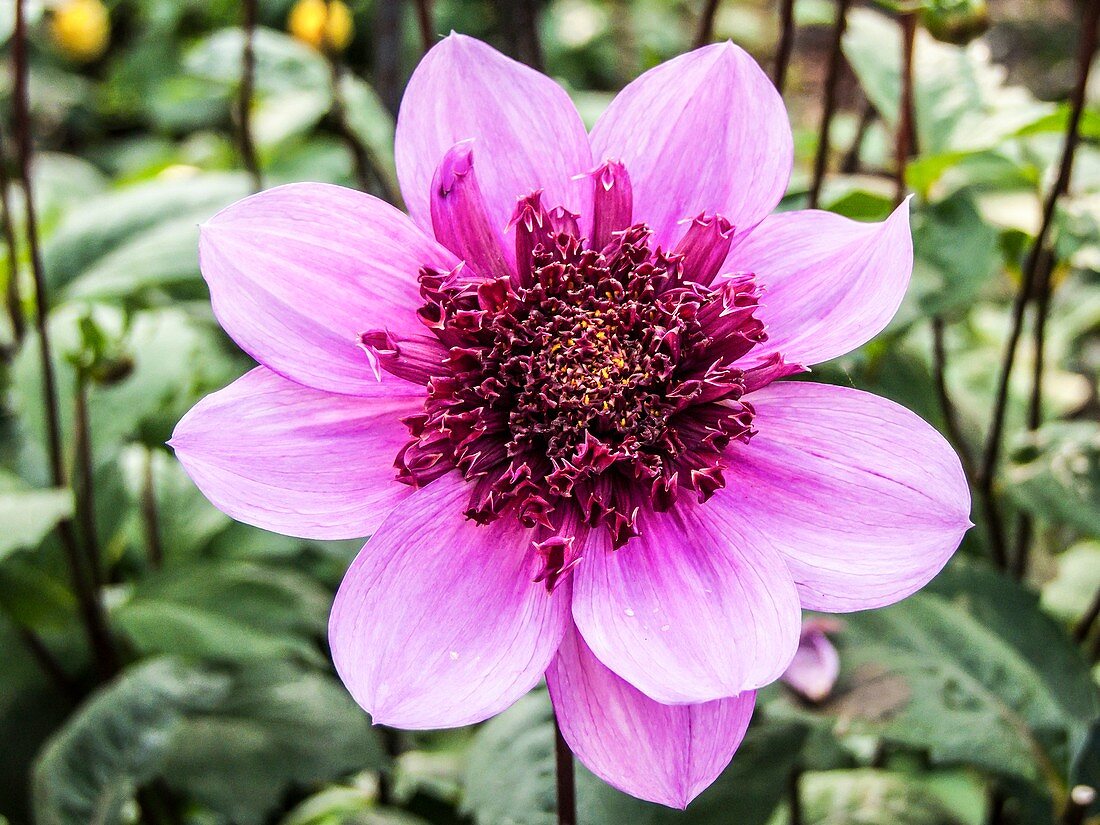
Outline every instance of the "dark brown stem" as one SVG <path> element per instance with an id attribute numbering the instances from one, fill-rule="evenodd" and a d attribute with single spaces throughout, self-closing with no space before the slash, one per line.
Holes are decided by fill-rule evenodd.
<path id="1" fill-rule="evenodd" d="M 378 0 L 375 4 L 374 24 L 372 28 L 374 55 L 374 64 L 373 68 L 374 84 L 383 102 L 393 115 L 397 115 L 401 94 L 400 65 L 404 4 L 399 0 Z"/>
<path id="2" fill-rule="evenodd" d="M 89 413 L 87 401 L 87 379 L 83 369 L 78 368 L 74 404 L 73 432 L 76 478 L 79 485 L 75 496 L 78 506 L 85 547 L 85 553 L 89 566 L 92 586 L 97 592 L 103 585 L 103 571 L 96 525 L 94 490 L 94 470 Z"/>
<path id="3" fill-rule="evenodd" d="M 959 456 L 968 479 L 973 480 L 974 466 L 973 457 L 958 420 L 957 411 L 949 393 L 946 378 L 947 359 L 945 341 L 945 325 L 942 317 L 934 316 L 931 320 L 933 344 L 933 372 L 936 390 L 939 401 L 947 435 Z"/>
<path id="4" fill-rule="evenodd" d="M 63 696 L 75 704 L 80 699 L 80 692 L 76 685 L 53 654 L 37 635 L 30 629 L 21 627 L 17 630 L 24 644 L 43 672 Z"/>
<path id="5" fill-rule="evenodd" d="M 141 499 L 141 509 L 147 544 L 147 556 L 150 568 L 156 571 L 162 567 L 164 557 L 159 528 L 159 520 L 156 497 L 155 469 L 154 464 L 155 456 L 153 450 L 147 450 L 144 465 Z"/>
<path id="6" fill-rule="evenodd" d="M 497 6 L 505 11 L 507 18 L 503 21 L 506 28 L 505 34 L 508 39 L 513 57 L 539 71 L 543 71 L 542 51 L 539 36 L 539 0 L 507 0 Z"/>
<path id="7" fill-rule="evenodd" d="M 699 48 L 709 43 L 713 39 L 714 21 L 720 4 L 720 0 L 704 0 L 704 6 L 699 21 L 694 42 L 694 47 Z"/>
<path id="8" fill-rule="evenodd" d="M 555 717 L 555 754 L 557 813 L 558 825 L 577 825 L 576 797 L 574 763 L 573 755 L 563 737 L 559 726 Z"/>
<path id="9" fill-rule="evenodd" d="M 802 825 L 804 819 L 803 815 L 801 793 L 801 782 L 802 770 L 801 766 L 796 765 L 792 770 L 788 783 L 789 819 L 789 825 Z"/>
<path id="10" fill-rule="evenodd" d="M 901 84 L 897 130 L 895 138 L 895 203 L 900 204 L 905 197 L 907 191 L 905 175 L 908 158 L 915 151 L 914 126 L 914 86 L 913 63 L 917 22 L 917 15 L 913 11 L 901 15 L 900 20 L 902 31 Z"/>
<path id="11" fill-rule="evenodd" d="M 1089 607 L 1074 628 L 1073 635 L 1074 640 L 1079 643 L 1083 642 L 1088 636 L 1100 616 L 1100 589 L 1098 589 Z"/>
<path id="12" fill-rule="evenodd" d="M 416 0 L 415 4 L 418 26 L 421 37 L 422 46 L 425 53 L 433 47 L 435 40 L 435 36 L 433 20 L 433 5 L 432 0 Z"/>
<path id="13" fill-rule="evenodd" d="M 780 34 L 777 46 L 773 78 L 776 87 L 780 94 L 784 93 L 795 34 L 794 15 L 794 0 L 781 0 L 779 11 L 780 18 L 779 22 Z"/>
<path id="14" fill-rule="evenodd" d="M 404 749 L 399 731 L 381 725 L 378 729 L 384 751 L 387 756 L 387 764 L 379 774 L 378 795 L 378 801 L 380 805 L 385 806 L 391 805 L 394 801 L 392 775 L 397 761 Z"/>
<path id="15" fill-rule="evenodd" d="M 1035 241 L 1030 248 L 1021 273 L 1021 282 L 1012 306 L 1009 336 L 1002 356 L 991 422 L 987 436 L 978 481 L 979 494 L 985 499 L 992 499 L 994 479 L 998 467 L 1007 410 L 1009 384 L 1022 331 L 1026 306 L 1033 293 L 1058 202 L 1068 189 L 1074 160 L 1079 141 L 1079 128 L 1084 105 L 1090 67 L 1097 43 L 1097 25 L 1100 18 L 1100 0 L 1089 0 L 1085 11 L 1078 51 L 1077 80 L 1071 99 L 1071 111 L 1066 133 L 1065 143 L 1056 179 L 1045 200 L 1041 222 Z"/>
<path id="16" fill-rule="evenodd" d="M 988 812 L 987 825 L 1004 825 L 1005 819 L 1004 813 L 1007 799 L 1003 791 L 998 787 L 994 786 L 991 792 Z"/>
<path id="17" fill-rule="evenodd" d="M 59 409 L 48 323 L 49 301 L 45 274 L 39 247 L 34 192 L 31 184 L 32 151 L 27 81 L 28 75 L 26 23 L 24 0 L 15 0 L 15 27 L 12 40 L 13 94 L 13 109 L 18 160 L 24 193 L 26 238 L 34 284 L 36 305 L 35 322 L 40 352 L 49 462 L 52 485 L 59 488 L 67 486 L 63 453 Z M 86 632 L 101 675 L 107 678 L 117 670 L 117 660 L 112 639 L 97 593 L 88 580 L 71 519 L 59 522 L 58 529 Z"/>
<path id="18" fill-rule="evenodd" d="M 817 148 L 814 161 L 812 181 L 809 192 L 809 208 L 814 209 L 818 207 L 823 182 L 830 149 L 830 132 L 837 102 L 837 91 L 842 65 L 842 44 L 847 22 L 847 16 L 850 0 L 836 0 L 836 16 L 825 82 L 823 112 L 819 131 Z"/>
<path id="19" fill-rule="evenodd" d="M 23 311 L 19 278 L 18 251 L 13 214 L 10 201 L 11 181 L 7 165 L 6 141 L 0 136 L 0 229 L 2 229 L 4 242 L 8 249 L 8 278 L 6 288 L 6 302 L 12 328 L 14 342 L 17 347 L 25 337 L 26 323 Z"/>
<path id="20" fill-rule="evenodd" d="M 370 148 L 361 140 L 349 123 L 347 116 L 347 108 L 342 89 L 343 67 L 336 55 L 329 55 L 332 92 L 332 104 L 329 114 L 332 127 L 345 144 L 352 158 L 354 174 L 359 188 L 364 191 L 370 191 L 372 178 L 376 181 L 384 197 L 399 208 L 403 203 L 400 193 L 392 180 Z"/>
<path id="21" fill-rule="evenodd" d="M 876 116 L 874 108 L 868 101 L 864 101 L 861 111 L 856 133 L 851 144 L 842 161 L 840 171 L 844 174 L 853 174 L 859 171 L 860 165 L 860 160 L 863 144 L 870 126 L 874 123 Z"/>
<path id="22" fill-rule="evenodd" d="M 253 192 L 257 192 L 263 189 L 263 181 L 252 132 L 251 125 L 252 119 L 251 114 L 254 94 L 255 54 L 254 44 L 257 12 L 257 0 L 243 0 L 243 34 L 244 40 L 237 107 L 238 135 L 242 162 L 251 179 Z"/>

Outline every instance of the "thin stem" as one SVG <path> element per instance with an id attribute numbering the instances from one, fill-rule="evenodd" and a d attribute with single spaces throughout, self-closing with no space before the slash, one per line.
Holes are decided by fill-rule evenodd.
<path id="1" fill-rule="evenodd" d="M 422 46 L 425 53 L 433 47 L 435 39 L 435 35 L 433 21 L 433 4 L 432 0 L 416 0 L 415 4 L 417 16 L 417 20 L 422 42 Z"/>
<path id="2" fill-rule="evenodd" d="M 158 512 L 157 508 L 155 471 L 154 462 L 155 458 L 153 450 L 147 450 L 144 465 L 141 500 L 141 509 L 147 544 L 147 555 L 150 568 L 156 571 L 162 567 L 164 555 L 160 536 Z"/>
<path id="3" fill-rule="evenodd" d="M 6 302 L 12 328 L 15 345 L 20 345 L 25 336 L 26 322 L 23 312 L 19 279 L 18 250 L 10 196 L 11 181 L 7 165 L 5 142 L 0 134 L 0 226 L 5 244 L 8 250 L 8 278 L 6 288 Z"/>
<path id="4" fill-rule="evenodd" d="M 905 175 L 908 158 L 915 151 L 914 128 L 914 86 L 913 63 L 917 22 L 916 12 L 908 12 L 901 15 L 900 19 L 902 33 L 901 87 L 897 130 L 895 138 L 895 202 L 899 204 L 904 200 L 907 191 Z"/>
<path id="5" fill-rule="evenodd" d="M 837 86 L 840 78 L 842 54 L 842 44 L 847 22 L 847 16 L 850 0 L 836 0 L 836 18 L 825 82 L 823 111 L 813 169 L 813 175 L 809 193 L 809 208 L 814 209 L 818 206 L 830 148 L 830 130 L 837 103 Z"/>
<path id="6" fill-rule="evenodd" d="M 876 113 L 870 102 L 865 100 L 861 111 L 856 133 L 850 146 L 841 163 L 840 171 L 844 174 L 853 174 L 859 171 L 862 148 L 867 134 L 876 117 Z"/>
<path id="7" fill-rule="evenodd" d="M 794 13 L 794 0 L 781 0 L 779 9 L 780 19 L 780 32 L 775 59 L 774 73 L 773 77 L 776 88 L 782 95 L 785 88 L 795 34 Z"/>
<path id="8" fill-rule="evenodd" d="M 992 496 L 993 483 L 999 460 L 1007 409 L 1009 384 L 1022 331 L 1026 305 L 1034 290 L 1044 249 L 1051 229 L 1058 201 L 1068 189 L 1074 160 L 1079 141 L 1079 128 L 1084 105 L 1090 67 L 1097 43 L 1097 25 L 1100 18 L 1100 0 L 1089 0 L 1085 12 L 1079 45 L 1076 83 L 1071 99 L 1071 108 L 1064 148 L 1055 182 L 1045 200 L 1041 223 L 1034 243 L 1028 253 L 1021 275 L 1021 282 L 1012 306 L 1009 336 L 1002 356 L 992 417 L 979 474 L 979 491 L 986 497 Z"/>
<path id="9" fill-rule="evenodd" d="M 1098 589 L 1090 606 L 1074 628 L 1073 635 L 1074 640 L 1079 643 L 1083 642 L 1088 636 L 1092 628 L 1100 617 L 1100 589 Z"/>
<path id="10" fill-rule="evenodd" d="M 79 699 L 80 693 L 76 685 L 44 642 L 31 630 L 24 627 L 19 627 L 18 632 L 22 641 L 43 672 L 61 694 L 74 703 Z"/>
<path id="11" fill-rule="evenodd" d="M 704 6 L 699 21 L 694 42 L 694 47 L 699 48 L 709 43 L 713 39 L 714 21 L 720 4 L 720 0 L 704 0 Z"/>
<path id="12" fill-rule="evenodd" d="M 34 193 L 31 183 L 32 153 L 27 83 L 28 75 L 26 24 L 24 0 L 15 0 L 15 27 L 12 40 L 13 98 L 16 143 L 25 201 L 25 228 L 34 284 L 36 305 L 35 322 L 40 352 L 49 461 L 52 485 L 59 488 L 67 486 L 63 455 L 59 409 L 48 325 L 49 304 L 45 273 L 39 248 Z M 69 519 L 59 522 L 58 529 L 83 620 L 84 627 L 101 675 L 107 678 L 117 670 L 117 660 L 113 644 L 98 595 L 88 580 L 72 523 Z"/>
<path id="13" fill-rule="evenodd" d="M 558 825 L 577 825 L 576 799 L 574 765 L 573 755 L 563 737 L 559 726 L 555 717 L 555 752 L 557 809 Z"/>
<path id="14" fill-rule="evenodd" d="M 397 730 L 381 725 L 378 729 L 382 743 L 383 749 L 387 756 L 388 763 L 379 774 L 378 795 L 378 801 L 380 805 L 387 806 L 393 803 L 393 793 L 392 772 L 393 768 L 404 749 L 401 741 L 400 734 Z"/>
<path id="15" fill-rule="evenodd" d="M 931 321 L 933 344 L 933 372 L 936 390 L 939 400 L 947 435 L 959 456 L 967 477 L 973 480 L 974 466 L 973 457 L 958 420 L 957 411 L 950 395 L 946 380 L 947 360 L 945 341 L 945 325 L 941 316 L 934 316 Z"/>
<path id="16" fill-rule="evenodd" d="M 83 369 L 78 368 L 74 404 L 74 464 L 79 488 L 76 494 L 85 547 L 93 587 L 97 592 L 103 585 L 104 580 L 95 517 L 94 474 L 89 413 L 87 401 L 87 379 Z"/>
<path id="17" fill-rule="evenodd" d="M 263 189 L 263 180 L 251 128 L 255 69 L 255 48 L 254 44 L 257 13 L 257 0 L 243 0 L 243 32 L 244 40 L 237 105 L 238 134 L 242 162 L 251 178 L 253 191 L 257 192 Z"/>
<path id="18" fill-rule="evenodd" d="M 403 202 L 400 193 L 388 172 L 384 169 L 374 153 L 360 138 L 351 126 L 347 116 L 347 106 L 343 94 L 342 81 L 344 68 L 335 54 L 329 54 L 332 102 L 329 116 L 332 127 L 343 141 L 352 157 L 354 172 L 359 189 L 370 192 L 372 178 L 376 181 L 386 199 L 397 206 L 401 206 Z"/>
<path id="19" fill-rule="evenodd" d="M 804 819 L 803 814 L 801 795 L 801 779 L 803 771 L 800 765 L 796 765 L 792 770 L 788 783 L 788 791 L 789 825 L 802 825 Z"/>
<path id="20" fill-rule="evenodd" d="M 539 20 L 538 0 L 508 0 L 501 5 L 510 13 L 511 20 L 505 21 L 507 36 L 511 42 L 511 50 L 514 57 L 539 71 L 544 70 L 541 46 L 538 33 Z"/>
<path id="21" fill-rule="evenodd" d="M 400 69 L 400 57 L 404 6 L 400 0 L 378 0 L 375 4 L 374 24 L 372 28 L 374 53 L 375 59 L 373 69 L 374 84 L 384 104 L 396 116 L 401 96 Z"/>

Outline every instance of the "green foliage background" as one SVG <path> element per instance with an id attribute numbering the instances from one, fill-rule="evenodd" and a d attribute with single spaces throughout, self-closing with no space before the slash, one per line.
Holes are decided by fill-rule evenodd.
<path id="1" fill-rule="evenodd" d="M 18 341 L 7 312 L 0 325 L 0 824 L 282 825 L 542 824 L 554 822 L 553 731 L 546 694 L 540 690 L 477 729 L 412 734 L 373 728 L 335 679 L 323 640 L 332 593 L 359 543 L 296 541 L 231 522 L 203 500 L 164 445 L 177 419 L 198 400 L 250 366 L 214 323 L 196 259 L 197 224 L 252 189 L 237 148 L 233 109 L 240 80 L 239 4 L 230 0 L 107 0 L 113 32 L 105 55 L 86 65 L 67 61 L 50 35 L 51 7 L 29 1 L 34 175 L 66 457 L 75 489 L 50 488 L 37 336 Z M 993 484 L 1012 540 L 1026 515 L 1033 535 L 1028 568 L 1016 577 L 994 567 L 983 515 L 951 565 L 926 591 L 890 609 L 848 616 L 836 638 L 843 665 L 840 683 L 825 705 L 807 707 L 779 685 L 765 691 L 745 744 L 721 779 L 682 814 L 628 799 L 578 768 L 580 817 L 585 825 L 784 825 L 792 820 L 790 777 L 798 775 L 804 825 L 1043 825 L 1063 818 L 1074 785 L 1100 785 L 1097 667 L 1100 630 L 1084 620 L 1100 586 L 1100 110 L 1098 85 L 1090 95 L 1074 177 L 1054 219 L 1052 289 L 1043 358 L 1042 426 L 1031 432 L 1025 422 L 1035 355 L 1030 320 L 1009 390 L 1006 459 Z M 1013 298 L 1063 144 L 1080 3 L 997 0 L 987 35 L 960 46 L 918 32 L 915 66 L 916 154 L 908 164 L 917 260 L 912 292 L 890 328 L 865 348 L 818 369 L 816 379 L 861 387 L 900 401 L 943 429 L 938 379 L 953 402 L 962 439 L 975 452 L 985 434 Z M 357 30 L 334 76 L 328 58 L 285 33 L 291 0 L 261 0 L 252 123 L 265 185 L 314 179 L 362 187 L 394 199 L 392 105 L 421 50 L 412 3 L 351 0 Z M 537 4 L 542 59 L 591 123 L 617 89 L 641 71 L 690 47 L 704 3 L 696 0 L 554 0 Z M 881 219 L 893 206 L 892 156 L 900 86 L 900 30 L 887 9 L 867 2 L 850 13 L 831 168 L 821 204 L 857 219 Z M 797 0 L 798 41 L 786 94 L 796 135 L 796 173 L 783 208 L 804 208 L 821 109 L 822 80 L 835 5 L 829 0 Z M 90 641 L 64 553 L 64 529 L 99 548 L 102 580 L 96 590 L 119 660 L 107 668 Z M 531 58 L 511 3 L 437 0 L 433 29 L 464 31 Z M 715 19 L 715 37 L 731 37 L 769 65 L 777 35 L 775 7 L 762 0 L 724 0 Z M 28 318 L 34 316 L 27 245 L 0 246 L 0 280 L 15 272 Z M 0 106 L 10 124 L 12 1 L 0 5 Z M 958 16 L 975 2 L 938 0 L 925 24 L 944 37 Z M 20 240 L 25 228 L 20 188 L 12 186 L 6 208 Z M 945 328 L 945 362 L 933 360 L 932 319 Z M 11 129 L 4 127 L 5 168 L 16 178 Z"/>

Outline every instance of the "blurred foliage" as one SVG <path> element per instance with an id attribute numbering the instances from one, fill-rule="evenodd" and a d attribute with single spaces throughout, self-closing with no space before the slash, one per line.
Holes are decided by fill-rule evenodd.
<path id="1" fill-rule="evenodd" d="M 233 523 L 204 500 L 163 445 L 177 420 L 198 399 L 243 373 L 250 364 L 216 326 L 197 264 L 197 225 L 253 188 L 238 151 L 236 114 L 243 40 L 235 0 L 28 0 L 36 195 L 68 475 L 85 468 L 95 482 L 91 514 L 85 492 L 51 488 L 45 444 L 39 343 L 33 334 L 18 342 L 9 312 L 0 319 L 4 400 L 0 415 L 0 823 L 278 825 L 540 824 L 554 822 L 552 723 L 542 690 L 475 730 L 411 733 L 374 729 L 336 680 L 324 644 L 327 606 L 357 543 L 301 542 Z M 994 484 L 1013 538 L 1026 515 L 1034 539 L 1024 581 L 993 569 L 982 513 L 958 557 L 927 591 L 891 608 L 843 618 L 840 683 L 828 702 L 808 707 L 778 686 L 764 691 L 748 738 L 726 773 L 683 814 L 625 798 L 578 767 L 581 822 L 782 825 L 790 821 L 790 778 L 799 773 L 804 825 L 984 825 L 997 810 L 1004 825 L 1045 825 L 1060 817 L 1074 783 L 1100 784 L 1096 659 L 1100 630 L 1086 622 L 1100 586 L 1100 150 L 1100 111 L 1089 101 L 1070 194 L 1059 203 L 1043 361 L 1042 427 L 1030 431 L 1025 420 L 1036 353 L 1030 320 L 1009 390 L 1005 463 Z M 959 436 L 974 454 L 986 432 L 1012 299 L 1064 141 L 1076 30 L 1073 2 L 930 0 L 904 6 L 921 16 L 914 61 L 917 151 L 907 165 L 917 260 L 910 295 L 889 330 L 859 351 L 817 369 L 814 378 L 867 389 L 895 399 L 945 429 L 938 379 L 953 402 Z M 387 0 L 260 0 L 251 124 L 265 185 L 313 179 L 355 186 L 396 201 L 393 107 L 421 49 L 413 4 Z M 591 124 L 618 88 L 643 70 L 690 47 L 703 5 L 698 0 L 548 0 L 539 4 L 541 58 Z M 881 219 L 893 206 L 892 155 L 901 85 L 900 34 L 889 3 L 855 3 L 842 47 L 848 65 L 831 134 L 833 155 L 823 206 L 859 220 Z M 798 41 L 786 95 L 796 136 L 796 172 L 783 208 L 803 208 L 816 146 L 823 70 L 835 6 L 828 0 L 797 0 Z M 64 521 L 100 549 L 104 619 L 119 649 L 121 669 L 103 679 L 57 527 Z M 434 30 L 463 30 L 518 55 L 525 47 L 508 2 L 435 0 Z M 724 0 L 715 17 L 715 37 L 732 37 L 768 65 L 777 37 L 774 3 Z M 27 244 L 0 247 L 0 281 L 15 273 L 26 317 L 34 313 Z M 0 105 L 8 124 L 13 3 L 0 3 Z M 23 202 L 18 184 L 7 192 L 8 216 L 23 239 Z M 944 322 L 946 363 L 932 359 L 931 319 Z M 2 132 L 12 176 L 10 129 Z"/>

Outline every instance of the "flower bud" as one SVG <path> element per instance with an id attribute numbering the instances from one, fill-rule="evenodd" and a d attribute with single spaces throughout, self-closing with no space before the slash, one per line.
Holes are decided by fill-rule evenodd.
<path id="1" fill-rule="evenodd" d="M 933 0 L 922 11 L 922 22 L 931 35 L 938 40 L 955 44 L 962 45 L 984 33 L 988 27 L 988 13 L 986 0 Z"/>
<path id="2" fill-rule="evenodd" d="M 350 9 L 342 0 L 298 0 L 291 11 L 288 20 L 288 30 L 294 37 L 320 51 L 339 53 L 346 48 L 354 33 L 354 23 Z"/>
<path id="3" fill-rule="evenodd" d="M 92 62 L 103 54 L 109 42 L 110 26 L 108 12 L 101 0 L 64 0 L 55 7 L 49 26 L 52 41 L 59 51 L 70 60 L 81 63 Z"/>

